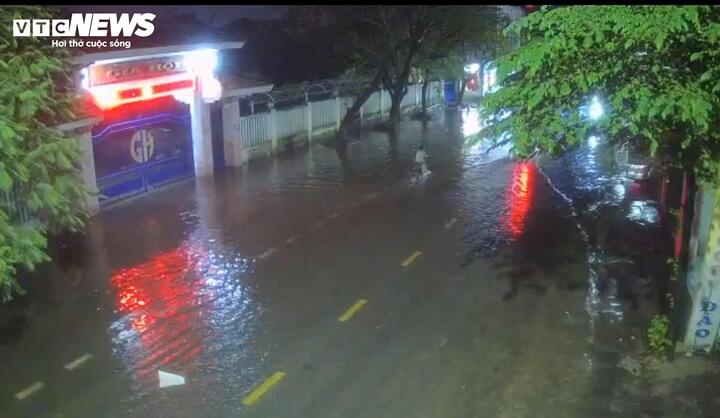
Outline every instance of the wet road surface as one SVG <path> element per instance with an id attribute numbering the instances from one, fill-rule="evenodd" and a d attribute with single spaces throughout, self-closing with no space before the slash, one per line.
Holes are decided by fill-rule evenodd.
<path id="1" fill-rule="evenodd" d="M 511 161 L 504 150 L 465 149 L 463 138 L 480 128 L 476 112 L 439 111 L 431 123 L 405 121 L 396 135 L 368 130 L 348 146 L 348 160 L 340 163 L 334 150 L 321 144 L 274 160 L 256 161 L 213 178 L 180 183 L 106 210 L 88 226 L 85 238 L 65 245 L 54 264 L 43 267 L 25 284 L 29 295 L 17 303 L 22 313 L 2 333 L 0 355 L 2 359 L 0 417 L 570 417 L 660 416 L 635 378 L 617 366 L 622 355 L 640 350 L 643 327 L 658 305 L 657 272 L 637 262 L 647 254 L 630 242 L 613 242 L 617 227 L 646 242 L 662 241 L 657 220 L 628 192 L 619 177 L 608 174 L 593 147 L 545 164 Z M 414 185 L 410 177 L 414 154 L 421 142 L 426 142 L 432 177 Z M 184 376 L 186 385 L 158 389 L 158 369 Z M 690 409 L 684 416 L 702 416 L 704 409 Z"/>

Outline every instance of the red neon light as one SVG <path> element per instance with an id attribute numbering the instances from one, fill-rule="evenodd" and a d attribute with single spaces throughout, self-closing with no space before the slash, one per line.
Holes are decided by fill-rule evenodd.
<path id="1" fill-rule="evenodd" d="M 190 90 L 195 88 L 195 79 L 184 79 L 168 81 L 166 77 L 165 82 L 158 82 L 158 79 L 151 79 L 128 83 L 120 83 L 113 85 L 108 85 L 91 87 L 89 91 L 96 106 L 103 110 L 111 109 L 124 104 L 142 101 L 152 100 L 157 98 L 171 96 L 181 90 Z"/>
<path id="2" fill-rule="evenodd" d="M 509 229 L 513 237 L 516 238 L 520 236 L 524 229 L 524 225 L 531 206 L 534 189 L 535 179 L 535 166 L 530 162 L 522 162 L 517 164 L 514 170 L 512 182 L 510 185 L 508 194 L 510 211 L 507 221 Z"/>
<path id="3" fill-rule="evenodd" d="M 183 89 L 190 88 L 194 86 L 194 80 L 181 80 L 173 82 L 154 85 L 152 88 L 153 94 L 165 93 L 171 91 Z"/>

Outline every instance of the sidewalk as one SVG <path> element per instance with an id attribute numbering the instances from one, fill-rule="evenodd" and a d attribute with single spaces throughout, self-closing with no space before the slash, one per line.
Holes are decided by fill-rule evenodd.
<path id="1" fill-rule="evenodd" d="M 545 159 L 540 167 L 556 190 L 573 210 L 577 225 L 585 239 L 587 248 L 589 296 L 586 301 L 586 311 L 594 320 L 592 357 L 615 363 L 618 367 L 593 374 L 595 389 L 612 400 L 609 409 L 620 416 L 647 417 L 714 417 L 720 403 L 708 383 L 720 379 L 720 363 L 705 357 L 679 357 L 670 362 L 653 361 L 645 350 L 647 329 L 651 318 L 660 312 L 669 288 L 670 270 L 667 261 L 673 254 L 671 234 L 662 223 L 653 180 L 637 182 L 625 179 L 615 165 L 611 146 L 602 140 L 586 145 L 555 160 Z"/>

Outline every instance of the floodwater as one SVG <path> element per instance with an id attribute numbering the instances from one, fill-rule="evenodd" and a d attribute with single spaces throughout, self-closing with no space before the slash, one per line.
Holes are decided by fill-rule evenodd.
<path id="1" fill-rule="evenodd" d="M 518 162 L 507 158 L 507 149 L 465 148 L 463 137 L 476 133 L 481 125 L 477 111 L 436 111 L 432 122 L 404 121 L 396 135 L 367 129 L 350 142 L 344 162 L 331 147 L 319 144 L 224 172 L 214 178 L 185 181 L 108 209 L 92 221 L 83 237 L 63 242 L 54 261 L 23 282 L 29 294 L 14 303 L 14 316 L 1 331 L 0 417 L 592 417 L 662 416 L 669 406 L 650 397 L 642 381 L 618 366 L 623 356 L 641 351 L 646 322 L 658 310 L 668 238 L 642 185 L 629 184 L 612 171 L 606 147 L 598 140 L 558 160 Z M 423 182 L 411 181 L 413 155 L 422 142 L 427 146 L 431 176 Z M 691 403 L 667 416 L 708 416 L 710 405 Z M 159 388 L 158 369 L 185 377 L 185 385 Z"/>

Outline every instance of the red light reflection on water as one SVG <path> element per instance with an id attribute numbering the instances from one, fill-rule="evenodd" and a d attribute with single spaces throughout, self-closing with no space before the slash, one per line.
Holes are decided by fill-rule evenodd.
<path id="1" fill-rule="evenodd" d="M 508 227 L 513 238 L 518 238 L 523 232 L 526 218 L 531 206 L 535 183 L 536 169 L 533 162 L 521 162 L 516 164 L 508 190 L 508 202 L 510 210 L 507 220 Z"/>
<path id="2" fill-rule="evenodd" d="M 136 266 L 119 270 L 112 274 L 111 283 L 116 292 L 116 304 L 119 312 L 130 317 L 129 324 L 131 328 L 122 331 L 135 331 L 132 335 L 139 336 L 139 343 L 128 343 L 127 355 L 131 368 L 136 370 L 138 377 L 144 379 L 154 377 L 157 369 L 165 367 L 179 367 L 183 370 L 203 351 L 206 326 L 201 319 L 200 308 L 203 302 L 202 281 L 203 267 L 207 265 L 207 251 L 195 245 L 184 245 L 174 250 L 158 254 L 146 262 Z"/>

